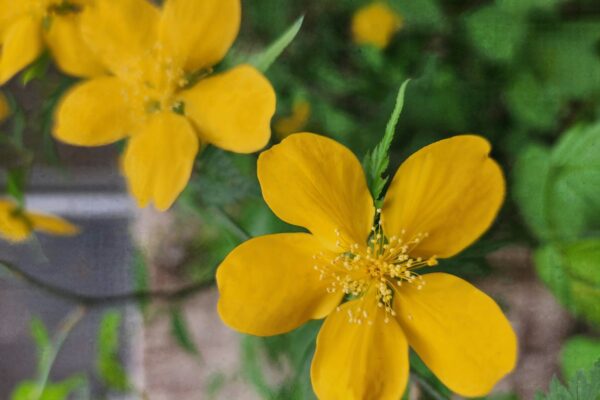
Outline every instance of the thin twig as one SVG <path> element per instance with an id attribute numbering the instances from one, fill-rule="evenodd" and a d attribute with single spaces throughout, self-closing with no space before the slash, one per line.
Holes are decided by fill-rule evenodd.
<path id="1" fill-rule="evenodd" d="M 13 276 L 38 288 L 50 294 L 83 306 L 92 307 L 100 307 L 122 303 L 158 300 L 172 301 L 181 300 L 211 286 L 213 282 L 211 281 L 194 283 L 176 290 L 161 290 L 147 291 L 143 290 L 107 295 L 90 295 L 76 292 L 57 286 L 48 283 L 27 272 L 23 271 L 11 262 L 0 260 L 0 265 L 9 271 Z"/>

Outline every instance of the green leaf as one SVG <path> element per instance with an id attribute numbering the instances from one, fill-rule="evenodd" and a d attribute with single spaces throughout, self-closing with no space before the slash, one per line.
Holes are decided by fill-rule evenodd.
<path id="1" fill-rule="evenodd" d="M 38 371 L 43 371 L 50 360 L 54 350 L 54 346 L 47 330 L 41 319 L 37 317 L 33 317 L 30 322 L 30 333 L 36 344 Z"/>
<path id="2" fill-rule="evenodd" d="M 560 4 L 565 2 L 565 0 L 496 0 L 496 4 L 501 8 L 506 11 L 514 14 L 525 14 L 531 12 L 535 10 L 552 10 L 556 8 Z"/>
<path id="3" fill-rule="evenodd" d="M 565 387 L 555 376 L 550 384 L 547 394 L 537 393 L 535 400 L 600 400 L 600 362 L 597 362 L 593 367 L 586 371 L 579 371 L 576 376 L 570 379 L 567 386 Z"/>
<path id="4" fill-rule="evenodd" d="M 465 21 L 466 30 L 471 42 L 477 51 L 484 57 L 492 61 L 499 62 L 508 62 L 514 58 L 524 42 L 527 34 L 527 27 L 526 20 L 517 15 L 509 13 L 495 5 L 491 4 L 480 8 L 468 16 Z"/>
<path id="5" fill-rule="evenodd" d="M 200 353 L 189 331 L 187 323 L 184 316 L 179 308 L 171 308 L 171 334 L 176 340 L 180 347 L 185 351 L 195 356 L 200 356 Z"/>
<path id="6" fill-rule="evenodd" d="M 582 20 L 575 22 L 569 22 L 552 25 L 552 29 L 541 31 L 530 37 L 528 48 L 529 57 L 532 66 L 543 79 L 544 85 L 558 91 L 562 97 L 577 98 L 582 98 L 596 94 L 600 91 L 600 58 L 597 51 L 597 44 L 600 39 L 600 24 L 594 20 Z"/>
<path id="7" fill-rule="evenodd" d="M 600 340 L 581 336 L 576 336 L 569 339 L 564 345 L 561 352 L 561 369 L 566 379 L 572 379 L 576 376 L 578 371 L 591 369 L 595 363 L 600 360 Z"/>
<path id="8" fill-rule="evenodd" d="M 563 103 L 563 100 L 554 88 L 546 85 L 535 77 L 530 73 L 524 73 L 517 76 L 510 85 L 506 94 L 507 105 L 512 115 L 520 125 L 526 128 L 549 131 L 552 131 L 557 125 Z"/>
<path id="9" fill-rule="evenodd" d="M 265 72 L 275 61 L 280 55 L 290 44 L 294 39 L 300 30 L 304 19 L 304 15 L 295 21 L 285 32 L 262 52 L 253 56 L 248 62 L 262 72 Z"/>
<path id="10" fill-rule="evenodd" d="M 150 281 L 148 269 L 146 261 L 141 251 L 135 250 L 133 257 L 133 274 L 134 286 L 135 290 L 141 292 L 146 291 L 150 289 Z M 146 313 L 149 303 L 149 299 L 140 299 L 138 303 L 141 310 L 142 314 Z"/>
<path id="11" fill-rule="evenodd" d="M 570 129 L 552 149 L 543 146 L 533 145 L 523 150 L 517 158 L 514 169 L 514 180 L 513 195 L 523 214 L 525 221 L 540 240 L 551 241 L 574 240 L 596 231 L 600 222 L 600 193 L 597 189 L 600 185 L 600 151 L 600 124 L 581 126 Z"/>
<path id="12" fill-rule="evenodd" d="M 119 334 L 122 318 L 120 313 L 116 311 L 107 311 L 104 315 L 100 323 L 97 341 L 97 354 L 96 367 L 98 375 L 103 383 L 111 389 L 123 392 L 130 390 L 130 384 L 124 368 L 119 359 Z"/>
<path id="13" fill-rule="evenodd" d="M 48 383 L 41 394 L 39 394 L 38 383 L 34 381 L 23 381 L 14 389 L 11 395 L 11 400 L 67 400 L 72 393 L 77 390 L 87 386 L 87 380 L 82 376 L 74 376 L 61 382 L 53 383 Z"/>
<path id="14" fill-rule="evenodd" d="M 534 255 L 534 260 L 538 274 L 559 300 L 563 304 L 576 315 L 584 318 L 589 322 L 600 326 L 600 239 L 587 239 L 567 244 L 549 244 L 537 250 Z"/>
<path id="15" fill-rule="evenodd" d="M 23 168 L 16 168 L 8 171 L 7 178 L 7 190 L 8 194 L 14 198 L 22 209 L 24 207 L 25 195 L 25 188 L 27 181 L 27 171 Z"/>
<path id="16" fill-rule="evenodd" d="M 384 176 L 389 164 L 389 152 L 391 144 L 394 138 L 397 123 L 404 104 L 405 91 L 410 79 L 407 79 L 401 86 L 398 92 L 394 109 L 387 124 L 384 135 L 380 143 L 369 153 L 365 157 L 363 161 L 363 167 L 366 173 L 368 184 L 374 199 L 378 200 L 385 185 L 390 177 Z"/>
<path id="17" fill-rule="evenodd" d="M 391 0 L 390 4 L 402 17 L 409 27 L 415 27 L 427 29 L 428 31 L 439 32 L 445 30 L 448 26 L 448 24 L 438 0 L 421 0 L 417 1 L 411 0 Z"/>
<path id="18" fill-rule="evenodd" d="M 39 79 L 43 78 L 46 74 L 51 61 L 50 55 L 48 52 L 44 52 L 41 56 L 24 70 L 21 75 L 21 81 L 23 85 L 27 85 L 30 82 L 35 79 Z"/>

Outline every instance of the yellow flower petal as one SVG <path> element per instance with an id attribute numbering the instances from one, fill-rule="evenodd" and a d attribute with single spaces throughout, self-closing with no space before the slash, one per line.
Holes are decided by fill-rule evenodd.
<path id="1" fill-rule="evenodd" d="M 79 27 L 79 16 L 75 15 L 53 15 L 49 29 L 45 34 L 46 41 L 51 52 L 54 60 L 60 69 L 64 72 L 68 74 L 80 77 L 91 77 L 101 75 L 105 72 L 104 67 L 83 41 Z"/>
<path id="2" fill-rule="evenodd" d="M 5 83 L 21 70 L 36 59 L 41 53 L 43 49 L 41 27 L 41 22 L 36 18 L 29 16 L 23 16 L 5 29 L 0 39 L 0 85 Z"/>
<path id="3" fill-rule="evenodd" d="M 311 379 L 317 398 L 325 400 L 397 400 L 401 398 L 406 386 L 409 374 L 408 347 L 406 339 L 396 321 L 392 319 L 385 323 L 386 313 L 378 307 L 373 292 L 360 299 L 343 304 L 338 311 L 332 312 L 325 321 L 317 338 L 316 350 L 311 369 Z M 361 323 L 350 322 L 350 312 L 353 317 L 363 318 Z M 367 312 L 367 317 L 362 316 L 363 311 Z"/>
<path id="4" fill-rule="evenodd" d="M 0 237 L 11 242 L 20 242 L 26 240 L 30 235 L 32 231 L 32 228 L 28 221 L 22 217 L 14 215 L 14 212 L 16 208 L 16 204 L 14 202 L 4 199 L 0 199 Z"/>
<path id="5" fill-rule="evenodd" d="M 221 148 L 235 152 L 246 153 L 254 152 L 261 149 L 267 144 L 270 137 L 270 122 L 275 110 L 275 93 L 270 84 L 262 74 L 252 67 L 247 65 L 242 65 L 221 74 L 202 80 L 192 88 L 181 93 L 181 99 L 185 104 L 185 113 L 193 122 L 201 138 Z"/>
<path id="6" fill-rule="evenodd" d="M 79 228 L 62 218 L 50 215 L 31 212 L 27 212 L 26 214 L 32 225 L 35 230 L 54 235 L 67 236 L 75 235 L 79 233 Z"/>
<path id="7" fill-rule="evenodd" d="M 350 150 L 338 143 L 325 137 L 308 133 L 301 133 L 290 136 L 277 145 L 261 154 L 258 161 L 258 175 L 264 199 L 278 217 L 291 224 L 305 227 L 324 242 L 325 246 L 334 251 L 339 251 L 337 240 L 348 246 L 354 243 L 365 244 L 373 222 L 374 210 L 373 203 L 360 162 Z M 339 238 L 335 231 L 339 231 Z"/>
<path id="8" fill-rule="evenodd" d="M 143 64 L 156 44 L 159 18 L 160 14 L 158 9 L 146 0 L 97 0 L 91 5 L 85 8 L 81 16 L 81 30 L 87 44 L 105 65 L 115 74 L 124 78 L 134 78 L 141 79 L 140 73 L 143 68 Z"/>
<path id="9" fill-rule="evenodd" d="M 121 139 L 131 132 L 133 115 L 129 107 L 128 96 L 128 88 L 116 77 L 99 77 L 79 84 L 72 88 L 63 98 L 57 109 L 56 121 L 53 134 L 58 139 L 69 144 L 83 146 L 96 146 L 109 144 Z"/>
<path id="10" fill-rule="evenodd" d="M 5 120 L 7 119 L 11 112 L 11 109 L 7 99 L 4 94 L 0 92 L 0 124 Z"/>
<path id="11" fill-rule="evenodd" d="M 167 0 L 164 6 L 160 30 L 160 35 L 163 45 L 181 67 L 190 72 L 214 65 L 223 58 L 235 39 L 239 30 L 241 15 L 241 7 L 240 0 Z"/>
<path id="12" fill-rule="evenodd" d="M 55 235 L 73 235 L 79 232 L 78 228 L 65 220 L 55 216 L 26 211 L 16 214 L 17 206 L 15 202 L 5 199 L 0 199 L 0 237 L 12 242 L 20 242 L 26 240 L 31 234 L 34 229 L 47 233 Z"/>
<path id="13" fill-rule="evenodd" d="M 197 137 L 190 123 L 183 117 L 173 113 L 163 112 L 152 115 L 146 124 L 140 128 L 140 131 L 130 138 L 124 157 L 123 169 L 128 181 L 130 191 L 137 200 L 140 207 L 144 207 L 152 200 L 157 209 L 163 211 L 169 208 L 184 188 L 189 180 L 194 162 L 199 146 Z"/>
<path id="14" fill-rule="evenodd" d="M 308 320 L 322 318 L 331 312 L 341 301 L 342 293 L 328 294 L 327 289 L 328 283 L 320 279 L 320 273 L 313 269 L 314 261 L 312 256 L 323 250 L 322 245 L 312 235 L 303 233 L 270 235 L 254 238 L 240 245 L 230 253 L 217 270 L 217 282 L 220 294 L 218 311 L 223 321 L 232 328 L 238 331 L 254 335 L 265 336 L 287 332 L 299 326 Z"/>
<path id="15" fill-rule="evenodd" d="M 394 33 L 401 29 L 403 22 L 403 18 L 383 2 L 374 2 L 359 9 L 354 15 L 352 21 L 352 31 L 354 42 L 358 44 L 369 44 L 381 49 L 387 47 Z"/>
<path id="16" fill-rule="evenodd" d="M 425 363 L 448 388 L 463 396 L 473 397 L 487 395 L 498 381 L 515 367 L 517 352 L 517 341 L 511 326 L 496 303 L 488 296 L 460 278 L 445 273 L 431 273 L 423 275 L 425 283 L 419 291 L 413 284 L 402 285 L 395 300 L 396 317 L 408 339 L 410 345 Z"/>
<path id="17" fill-rule="evenodd" d="M 411 254 L 427 258 L 434 255 L 443 258 L 452 256 L 467 247 L 486 231 L 495 218 L 503 200 L 505 190 L 503 174 L 495 161 L 489 158 L 490 144 L 482 137 L 471 135 L 462 135 L 439 141 L 420 150 L 407 159 L 398 170 L 386 194 L 382 213 L 384 230 L 388 236 L 401 235 L 402 230 L 406 230 L 404 237 L 409 240 L 421 232 L 429 234 Z"/>

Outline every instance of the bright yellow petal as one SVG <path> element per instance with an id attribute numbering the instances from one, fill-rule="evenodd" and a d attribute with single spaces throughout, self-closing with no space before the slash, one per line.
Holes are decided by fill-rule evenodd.
<path id="1" fill-rule="evenodd" d="M 401 398 L 406 386 L 409 373 L 408 352 L 408 345 L 405 337 L 396 321 L 392 319 L 385 322 L 386 314 L 382 309 L 377 307 L 375 296 L 368 295 L 361 300 L 356 300 L 346 303 L 328 316 L 317 338 L 316 350 L 311 369 L 311 378 L 313 387 L 319 399 L 328 400 L 397 400 Z M 350 322 L 350 316 L 361 318 L 362 322 Z M 368 313 L 365 318 L 363 312 Z"/>
<path id="2" fill-rule="evenodd" d="M 113 73 L 124 78 L 136 78 L 140 79 L 144 63 L 156 45 L 158 25 L 160 14 L 156 7 L 146 0 L 98 0 L 85 9 L 81 16 L 81 30 L 88 46 Z"/>
<path id="3" fill-rule="evenodd" d="M 0 40 L 0 85 L 6 82 L 25 67 L 36 59 L 41 53 L 43 49 L 41 27 L 41 22 L 36 18 L 29 16 L 23 16 L 6 28 Z"/>
<path id="4" fill-rule="evenodd" d="M 14 202 L 4 199 L 0 199 L 0 238 L 13 242 L 20 242 L 25 240 L 30 236 L 32 231 L 31 226 L 26 219 L 21 216 L 14 215 L 17 206 Z"/>
<path id="5" fill-rule="evenodd" d="M 241 7 L 240 0 L 167 0 L 164 6 L 160 30 L 160 36 L 165 50 L 173 56 L 177 63 L 190 72 L 214 65 L 223 58 L 235 39 L 239 30 L 241 15 Z"/>
<path id="6" fill-rule="evenodd" d="M 439 141 L 420 150 L 407 159 L 398 170 L 387 192 L 382 213 L 384 230 L 388 236 L 399 235 L 405 230 L 404 239 L 409 240 L 420 233 L 429 234 L 411 254 L 424 257 L 437 256 L 442 258 L 449 257 L 459 252 L 472 243 L 486 231 L 496 216 L 504 197 L 505 187 L 503 175 L 497 163 L 489 157 L 490 145 L 484 138 L 472 135 L 462 135 Z"/>
<path id="7" fill-rule="evenodd" d="M 30 5 L 28 1 L 0 0 L 0 37 L 1 39 L 3 37 L 3 33 L 16 21 L 28 12 Z M 2 42 L 0 39 L 0 43 Z"/>
<path id="8" fill-rule="evenodd" d="M 101 75 L 105 73 L 105 69 L 101 63 L 84 42 L 79 27 L 79 16 L 75 15 L 55 15 L 52 18 L 49 30 L 45 32 L 45 38 L 54 60 L 60 69 L 67 74 L 80 77 L 91 77 Z"/>
<path id="9" fill-rule="evenodd" d="M 354 42 L 358 44 L 369 44 L 381 49 L 387 47 L 394 33 L 401 29 L 403 22 L 402 17 L 384 3 L 378 0 L 359 9 L 354 15 L 352 21 L 352 32 Z"/>
<path id="10" fill-rule="evenodd" d="M 313 268 L 314 262 L 312 256 L 323 250 L 319 241 L 309 234 L 302 233 L 270 235 L 254 238 L 240 245 L 230 253 L 217 270 L 217 282 L 220 294 L 218 311 L 223 321 L 232 328 L 238 331 L 254 335 L 265 336 L 283 333 L 294 329 L 310 319 L 322 318 L 328 314 L 341 302 L 342 293 L 332 294 L 327 292 L 328 283 L 320 279 L 320 273 Z"/>
<path id="11" fill-rule="evenodd" d="M 80 232 L 78 227 L 63 219 L 55 216 L 37 213 L 27 212 L 27 216 L 31 223 L 34 230 L 54 235 L 67 236 L 77 235 Z"/>
<path id="12" fill-rule="evenodd" d="M 496 383 L 515 367 L 517 352 L 517 340 L 510 324 L 496 303 L 488 296 L 460 278 L 444 273 L 432 273 L 423 275 L 425 283 L 420 290 L 410 284 L 401 286 L 395 302 L 396 317 L 408 339 L 410 345 L 425 363 L 448 388 L 461 395 L 470 397 L 483 396 L 490 392 Z"/>
<path id="13" fill-rule="evenodd" d="M 123 169 L 128 181 L 130 191 L 137 200 L 140 207 L 145 207 L 151 200 L 157 209 L 163 211 L 169 208 L 184 188 L 189 180 L 199 147 L 198 139 L 190 123 L 183 117 L 174 113 L 163 112 L 152 115 L 148 121 L 129 141 L 124 157 Z"/>
<path id="14" fill-rule="evenodd" d="M 251 66 L 243 65 L 221 74 L 202 80 L 192 88 L 181 93 L 181 99 L 185 104 L 186 115 L 192 120 L 202 139 L 226 150 L 242 153 L 249 153 L 257 151 L 264 147 L 268 142 L 271 134 L 270 121 L 275 111 L 275 94 L 273 88 L 263 75 Z"/>
<path id="15" fill-rule="evenodd" d="M 63 98 L 58 107 L 55 121 L 54 135 L 57 139 L 70 144 L 82 146 L 97 146 L 109 144 L 119 140 L 131 133 L 134 118 L 128 100 L 128 87 L 116 77 L 99 77 L 79 84 L 71 89 Z"/>
<path id="16" fill-rule="evenodd" d="M 11 112 L 11 109 L 7 99 L 4 94 L 0 92 L 0 124 L 5 120 L 7 119 Z"/>
<path id="17" fill-rule="evenodd" d="M 310 133 L 292 134 L 279 144 L 261 154 L 258 161 L 258 175 L 264 199 L 277 216 L 288 223 L 306 228 L 323 241 L 328 248 L 334 251 L 341 251 L 337 243 L 338 239 L 346 248 L 353 243 L 365 244 L 373 222 L 374 209 L 372 200 L 360 162 L 350 150 L 338 143 L 325 137 Z"/>

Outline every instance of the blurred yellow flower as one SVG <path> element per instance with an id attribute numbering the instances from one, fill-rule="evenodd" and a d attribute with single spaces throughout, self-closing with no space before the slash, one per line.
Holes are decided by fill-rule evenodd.
<path id="1" fill-rule="evenodd" d="M 34 230 L 54 235 L 69 236 L 77 234 L 79 230 L 77 227 L 65 220 L 55 216 L 20 210 L 15 202 L 7 199 L 0 199 L 0 238 L 13 242 L 20 242 L 26 240 Z"/>
<path id="2" fill-rule="evenodd" d="M 111 75 L 92 79 L 76 86 L 66 95 L 58 109 L 54 136 L 67 143 L 84 146 L 97 146 L 109 144 L 130 136 L 123 160 L 123 169 L 131 191 L 141 208 L 152 202 L 158 210 L 168 209 L 188 182 L 196 156 L 202 144 L 209 143 L 226 150 L 243 153 L 255 152 L 266 145 L 270 137 L 270 121 L 275 109 L 275 94 L 270 84 L 258 70 L 248 65 L 237 66 L 228 71 L 211 76 L 212 66 L 222 59 L 236 38 L 240 26 L 241 10 L 240 0 L 166 0 L 161 10 L 145 0 L 97 0 L 93 6 L 86 8 L 82 16 L 82 30 L 89 45 L 109 68 Z"/>
<path id="3" fill-rule="evenodd" d="M 92 0 L 0 0 L 0 85 L 6 82 L 37 58 L 43 51 L 44 47 L 48 47 L 59 68 L 64 72 L 71 75 L 82 77 L 94 76 L 102 73 L 104 69 L 83 42 L 79 28 L 79 18 L 82 10 Z"/>
<path id="4" fill-rule="evenodd" d="M 499 307 L 492 299 L 462 279 L 446 273 L 418 273 L 419 269 L 436 265 L 438 259 L 453 256 L 475 241 L 492 223 L 504 198 L 504 178 L 498 165 L 489 157 L 490 145 L 484 138 L 471 135 L 458 136 L 437 142 L 416 152 L 401 165 L 389 187 L 381 210 L 375 210 L 360 162 L 348 149 L 334 141 L 314 134 L 294 134 L 259 156 L 258 175 L 264 199 L 279 218 L 293 225 L 305 227 L 310 233 L 273 234 L 252 239 L 235 248 L 217 269 L 217 282 L 220 293 L 218 312 L 227 325 L 241 332 L 262 336 L 287 332 L 310 320 L 327 317 L 318 336 L 311 372 L 313 387 L 319 399 L 400 399 L 409 376 L 408 351 L 409 345 L 448 388 L 464 396 L 482 396 L 489 392 L 501 378 L 513 369 L 516 361 L 517 346 L 515 334 Z"/>
<path id="5" fill-rule="evenodd" d="M 293 133 L 301 131 L 307 125 L 311 112 L 311 106 L 309 102 L 305 100 L 301 100 L 293 103 L 291 115 L 279 118 L 274 125 L 274 129 L 279 139 L 283 139 Z"/>
<path id="6" fill-rule="evenodd" d="M 4 94 L 0 91 L 0 123 L 7 119 L 11 112 L 11 109 L 7 99 Z"/>
<path id="7" fill-rule="evenodd" d="M 357 10 L 353 16 L 352 21 L 352 31 L 354 42 L 358 44 L 370 44 L 382 50 L 387 47 L 393 35 L 403 27 L 403 18 L 392 9 L 385 2 L 376 1 Z"/>

